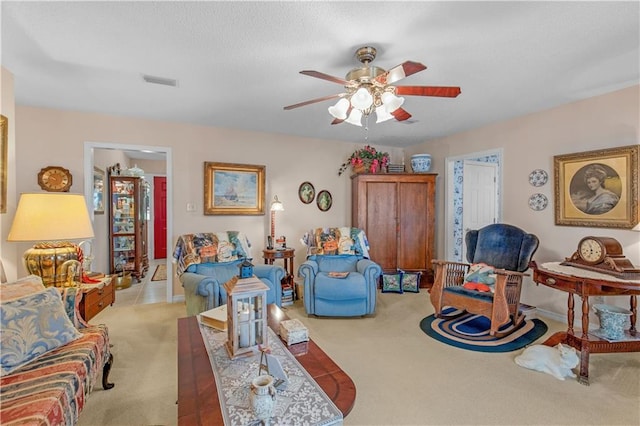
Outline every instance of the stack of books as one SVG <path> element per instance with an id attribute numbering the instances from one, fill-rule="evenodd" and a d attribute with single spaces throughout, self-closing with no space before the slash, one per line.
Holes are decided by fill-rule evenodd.
<path id="1" fill-rule="evenodd" d="M 288 306 L 293 305 L 294 299 L 294 290 L 293 285 L 290 281 L 282 285 L 282 306 Z"/>
<path id="2" fill-rule="evenodd" d="M 405 165 L 403 164 L 389 164 L 388 163 L 387 168 L 388 173 L 403 173 L 405 170 Z"/>
<path id="3" fill-rule="evenodd" d="M 205 325 L 216 329 L 222 331 L 227 331 L 227 305 L 225 304 L 213 309 L 200 313 L 200 319 L 201 323 Z"/>

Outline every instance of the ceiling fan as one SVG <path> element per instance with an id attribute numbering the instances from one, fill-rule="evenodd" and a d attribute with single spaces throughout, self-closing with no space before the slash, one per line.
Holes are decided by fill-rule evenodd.
<path id="1" fill-rule="evenodd" d="M 461 93 L 460 87 L 442 86 L 393 86 L 392 84 L 406 77 L 428 68 L 419 62 L 407 61 L 387 71 L 379 67 L 369 64 L 375 59 L 377 51 L 374 47 L 366 46 L 358 49 L 354 55 L 364 66 L 350 70 L 343 79 L 312 70 L 304 70 L 299 73 L 344 85 L 345 92 L 314 99 L 283 107 L 288 110 L 336 98 L 340 98 L 336 104 L 327 109 L 334 118 L 331 124 L 337 124 L 345 122 L 358 126 L 362 126 L 362 117 L 367 117 L 375 111 L 378 123 L 394 118 L 398 121 L 408 120 L 412 116 L 401 107 L 404 101 L 401 95 L 446 97 L 455 98 Z"/>

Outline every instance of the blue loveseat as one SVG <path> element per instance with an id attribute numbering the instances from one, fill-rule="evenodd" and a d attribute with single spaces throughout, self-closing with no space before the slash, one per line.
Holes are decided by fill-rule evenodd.
<path id="1" fill-rule="evenodd" d="M 187 234 L 179 237 L 173 254 L 174 260 L 177 265 L 177 273 L 184 289 L 187 312 L 188 316 L 196 315 L 204 311 L 226 304 L 227 295 L 223 284 L 239 273 L 239 264 L 243 262 L 245 258 L 251 259 L 250 243 L 244 234 L 234 231 L 226 231 L 215 233 Z M 282 294 L 280 285 L 285 273 L 285 269 L 278 265 L 254 265 L 254 275 L 269 287 L 267 294 L 267 303 L 274 303 L 281 307 Z"/>

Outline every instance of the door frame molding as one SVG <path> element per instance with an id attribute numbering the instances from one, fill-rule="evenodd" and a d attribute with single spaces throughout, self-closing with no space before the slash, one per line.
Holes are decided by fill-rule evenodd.
<path id="1" fill-rule="evenodd" d="M 502 217 L 503 205 L 503 172 L 504 152 L 503 148 L 498 148 L 489 150 L 481 151 L 455 156 L 445 157 L 446 168 L 445 177 L 445 194 L 447 194 L 445 204 L 445 232 L 444 236 L 445 254 L 445 259 L 452 261 L 456 260 L 454 254 L 454 249 L 464 243 L 455 241 L 454 235 L 455 225 L 454 220 L 455 216 L 454 207 L 455 189 L 454 166 L 457 161 L 474 160 L 489 156 L 498 156 L 497 179 L 497 194 L 496 198 L 497 210 L 497 220 L 500 221 Z"/>
<path id="2" fill-rule="evenodd" d="M 91 219 L 93 223 L 94 216 L 92 207 L 93 185 L 94 150 L 98 149 L 130 151 L 148 151 L 160 153 L 165 155 L 165 173 L 167 180 L 167 241 L 171 241 L 173 229 L 173 214 L 171 206 L 173 205 L 172 170 L 172 148 L 168 147 L 99 142 L 94 142 L 86 141 L 84 145 L 84 192 L 89 208 Z M 173 303 L 173 275 L 167 272 L 166 303 Z M 167 256 L 166 263 L 167 271 L 172 271 L 172 266 L 169 255 Z"/>

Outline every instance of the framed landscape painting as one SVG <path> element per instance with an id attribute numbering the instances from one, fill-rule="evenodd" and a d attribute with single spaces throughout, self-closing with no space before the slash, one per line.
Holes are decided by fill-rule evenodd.
<path id="1" fill-rule="evenodd" d="M 622 228 L 631 229 L 639 222 L 638 203 L 639 199 L 638 168 L 638 158 L 640 154 L 640 144 L 571 154 L 554 156 L 555 198 L 555 224 L 560 225 L 594 227 Z"/>
<path id="2" fill-rule="evenodd" d="M 249 165 L 212 162 L 204 162 L 204 215 L 264 215 L 265 190 L 265 165 Z"/>

